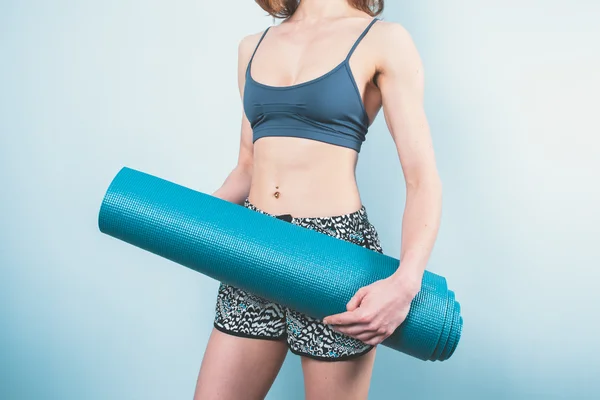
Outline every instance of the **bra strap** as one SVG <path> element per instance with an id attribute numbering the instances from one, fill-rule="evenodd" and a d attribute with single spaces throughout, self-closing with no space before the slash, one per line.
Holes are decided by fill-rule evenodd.
<path id="1" fill-rule="evenodd" d="M 270 27 L 271 26 L 267 27 L 261 36 L 256 46 L 248 63 L 248 68 L 249 68 L 251 63 L 258 48 L 270 28 Z"/>
<path id="2" fill-rule="evenodd" d="M 373 18 L 372 20 L 358 38 L 350 50 L 346 58 L 346 61 L 348 61 L 352 55 L 358 45 L 365 36 L 376 21 L 378 21 L 378 18 Z"/>

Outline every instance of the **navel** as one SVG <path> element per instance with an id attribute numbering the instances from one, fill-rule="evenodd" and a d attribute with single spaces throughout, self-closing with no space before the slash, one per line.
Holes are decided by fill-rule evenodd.
<path id="1" fill-rule="evenodd" d="M 276 189 L 279 189 L 279 186 L 277 186 L 275 188 L 276 190 L 273 194 L 273 196 L 277 199 L 279 198 L 280 194 L 280 192 Z"/>

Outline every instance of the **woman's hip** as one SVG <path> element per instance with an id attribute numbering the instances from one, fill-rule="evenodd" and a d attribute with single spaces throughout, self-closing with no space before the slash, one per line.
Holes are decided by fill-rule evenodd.
<path id="1" fill-rule="evenodd" d="M 347 213 L 324 216 L 303 216 L 299 217 L 289 214 L 275 214 L 267 212 L 253 204 L 247 197 L 244 202 L 244 207 L 260 213 L 286 221 L 296 225 L 300 226 L 344 240 L 381 253 L 383 252 L 377 230 L 369 219 L 366 207 L 362 205 L 355 211 Z"/>

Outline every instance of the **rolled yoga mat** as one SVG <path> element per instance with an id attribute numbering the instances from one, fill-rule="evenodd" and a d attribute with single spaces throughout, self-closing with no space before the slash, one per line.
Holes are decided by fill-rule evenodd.
<path id="1" fill-rule="evenodd" d="M 399 265 L 399 260 L 364 247 L 272 217 L 139 171 L 124 166 L 112 181 L 101 204 L 98 223 L 100 231 L 185 266 L 222 282 L 233 285 L 317 318 L 346 311 L 346 304 L 359 288 L 391 275 Z M 446 360 L 452 355 L 459 341 L 463 324 L 459 305 L 453 292 L 448 290 L 445 278 L 425 270 L 421 290 L 413 300 L 407 319 L 381 344 L 422 360 Z"/>

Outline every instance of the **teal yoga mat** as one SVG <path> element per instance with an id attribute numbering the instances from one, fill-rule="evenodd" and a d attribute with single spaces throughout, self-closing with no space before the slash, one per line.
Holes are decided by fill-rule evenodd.
<path id="1" fill-rule="evenodd" d="M 249 209 L 130 168 L 123 167 L 112 181 L 101 204 L 98 223 L 100 231 L 185 266 L 220 281 L 239 287 L 317 318 L 345 311 L 346 304 L 359 288 L 391 275 L 399 265 L 398 259 L 374 251 Z M 463 323 L 458 302 L 442 276 L 426 271 L 423 278 L 421 290 L 414 299 L 406 320 L 381 344 L 422 360 L 446 360 L 452 355 L 459 341 Z"/>

